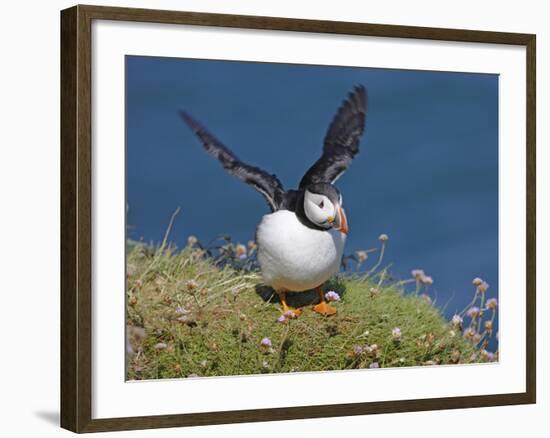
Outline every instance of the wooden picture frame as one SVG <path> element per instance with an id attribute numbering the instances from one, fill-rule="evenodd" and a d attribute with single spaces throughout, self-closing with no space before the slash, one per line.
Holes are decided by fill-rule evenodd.
<path id="1" fill-rule="evenodd" d="M 357 415 L 536 403 L 536 359 L 535 218 L 536 214 L 535 197 L 535 97 L 535 82 L 536 35 L 511 33 L 296 19 L 88 6 L 76 6 L 61 12 L 61 426 L 75 432 L 90 432 L 264 421 Z M 96 419 L 92 418 L 92 216 L 92 158 L 91 154 L 92 116 L 91 72 L 92 68 L 92 24 L 93 20 L 106 20 L 284 31 L 416 39 L 525 46 L 526 50 L 526 137 L 527 169 L 526 218 L 527 222 L 526 271 L 526 392 L 519 393 L 325 405 L 185 414 Z"/>

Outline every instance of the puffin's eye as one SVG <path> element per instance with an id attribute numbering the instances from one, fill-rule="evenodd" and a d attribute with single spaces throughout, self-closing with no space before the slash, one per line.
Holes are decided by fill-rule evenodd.
<path id="1" fill-rule="evenodd" d="M 324 207 L 324 201 L 322 201 L 318 204 L 321 209 L 325 208 Z"/>

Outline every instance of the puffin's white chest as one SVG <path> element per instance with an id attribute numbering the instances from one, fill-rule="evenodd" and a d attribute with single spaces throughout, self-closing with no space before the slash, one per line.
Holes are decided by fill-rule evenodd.
<path id="1" fill-rule="evenodd" d="M 258 259 L 261 268 L 264 281 L 276 290 L 303 291 L 317 287 L 329 279 L 340 267 L 346 235 L 336 230 L 321 231 L 309 228 L 302 224 L 293 212 L 283 210 L 264 216 L 257 229 Z"/>

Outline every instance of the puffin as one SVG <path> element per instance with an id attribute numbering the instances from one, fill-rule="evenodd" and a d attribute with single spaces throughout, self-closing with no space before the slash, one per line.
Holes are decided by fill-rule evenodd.
<path id="1" fill-rule="evenodd" d="M 264 197 L 271 211 L 262 217 L 256 230 L 257 257 L 264 283 L 273 288 L 281 303 L 283 315 L 294 318 L 302 314 L 302 308 L 289 308 L 286 298 L 287 292 L 303 292 L 315 289 L 319 295 L 319 303 L 312 307 L 314 311 L 325 316 L 335 315 L 336 309 L 327 302 L 323 286 L 329 278 L 339 271 L 349 227 L 343 205 L 343 196 L 334 184 L 350 165 L 359 150 L 360 140 L 364 132 L 367 107 L 367 91 L 363 85 L 357 85 L 347 96 L 336 112 L 325 134 L 321 156 L 302 177 L 297 189 L 285 190 L 277 176 L 257 167 L 245 163 L 187 112 L 180 111 L 180 116 L 197 137 L 206 151 L 220 162 L 226 171 L 256 189 Z"/>

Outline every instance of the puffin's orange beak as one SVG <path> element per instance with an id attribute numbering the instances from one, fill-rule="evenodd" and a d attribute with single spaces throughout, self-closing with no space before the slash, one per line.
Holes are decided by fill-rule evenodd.
<path id="1" fill-rule="evenodd" d="M 333 224 L 333 227 L 337 229 L 339 231 L 347 235 L 349 230 L 346 216 L 344 211 L 342 207 L 338 207 L 338 214 L 336 219 Z"/>

